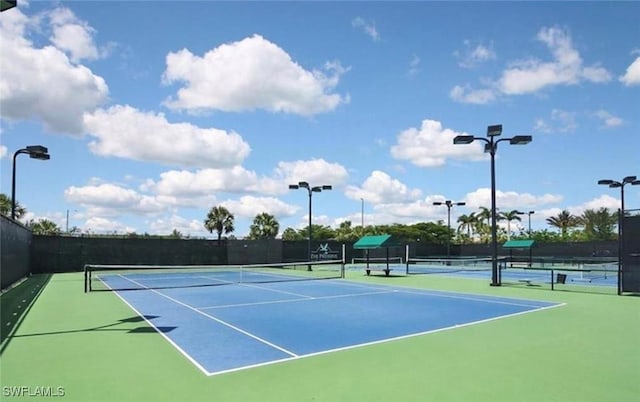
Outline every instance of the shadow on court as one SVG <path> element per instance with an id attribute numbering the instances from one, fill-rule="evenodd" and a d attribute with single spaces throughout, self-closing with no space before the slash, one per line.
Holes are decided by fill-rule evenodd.
<path id="1" fill-rule="evenodd" d="M 153 333 L 157 332 L 166 333 L 173 331 L 177 327 L 171 326 L 158 326 L 154 328 L 147 325 L 131 328 L 129 326 L 121 327 L 122 325 L 127 324 L 143 322 L 157 318 L 159 316 L 149 315 L 145 315 L 144 317 L 136 316 L 118 320 L 115 322 L 94 327 L 68 330 L 44 332 L 28 334 L 15 335 L 11 338 L 19 338 L 41 336 L 65 334 L 82 332 L 113 331 L 132 333 Z"/>

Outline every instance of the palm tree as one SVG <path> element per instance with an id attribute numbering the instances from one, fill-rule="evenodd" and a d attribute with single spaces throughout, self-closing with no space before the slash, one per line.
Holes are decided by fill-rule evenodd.
<path id="1" fill-rule="evenodd" d="M 282 240 L 288 241 L 297 240 L 303 240 L 305 237 L 302 235 L 296 230 L 290 227 L 288 227 L 283 231 L 282 236 Z"/>
<path id="2" fill-rule="evenodd" d="M 274 239 L 277 235 L 279 231 L 279 223 L 273 215 L 266 213 L 263 213 L 256 215 L 250 228 L 249 239 L 255 240 L 260 239 Z"/>
<path id="3" fill-rule="evenodd" d="M 177 229 L 175 227 L 172 232 L 168 237 L 171 238 L 177 239 L 181 239 L 183 238 L 183 234 Z"/>
<path id="4" fill-rule="evenodd" d="M 549 225 L 560 229 L 562 238 L 566 238 L 568 229 L 573 228 L 580 225 L 581 222 L 579 217 L 573 215 L 567 210 L 563 210 L 561 213 L 554 217 L 550 217 L 545 220 Z"/>
<path id="5" fill-rule="evenodd" d="M 618 222 L 618 212 L 611 213 L 607 208 L 602 207 L 597 210 L 588 209 L 584 211 L 580 219 L 584 227 L 584 232 L 589 240 L 611 240 L 614 238 L 615 234 L 614 228 Z"/>
<path id="6" fill-rule="evenodd" d="M 234 215 L 229 212 L 224 206 L 217 206 L 211 208 L 204 223 L 204 227 L 212 234 L 215 230 L 218 235 L 218 242 L 220 243 L 223 234 L 228 234 L 234 231 Z"/>
<path id="7" fill-rule="evenodd" d="M 463 214 L 458 217 L 457 221 L 459 224 L 458 229 L 458 233 L 466 230 L 468 239 L 471 239 L 471 236 L 473 228 L 477 219 L 475 213 L 472 213 L 468 215 Z"/>
<path id="8" fill-rule="evenodd" d="M 514 220 L 517 221 L 521 221 L 520 212 L 517 210 L 511 210 L 511 211 L 504 213 L 500 213 L 501 218 L 505 220 L 507 220 L 507 240 L 510 240 L 511 229 L 510 226 L 510 222 Z"/>
<path id="9" fill-rule="evenodd" d="M 9 217 L 11 216 L 11 212 L 12 206 L 11 198 L 6 195 L 3 192 L 0 196 L 0 214 Z M 15 215 L 16 219 L 20 219 L 26 213 L 26 209 L 23 207 L 16 201 L 15 206 Z"/>
<path id="10" fill-rule="evenodd" d="M 50 220 L 46 219 L 41 219 L 37 221 L 30 220 L 26 225 L 31 228 L 33 234 L 40 235 L 59 235 L 61 232 L 61 230 L 56 223 Z"/>
<path id="11" fill-rule="evenodd" d="M 476 232 L 480 234 L 481 241 L 488 241 L 490 236 L 491 220 L 491 209 L 484 207 L 480 207 L 480 212 L 476 214 L 476 218 L 475 227 Z"/>
<path id="12" fill-rule="evenodd" d="M 335 239 L 339 241 L 350 241 L 355 240 L 359 237 L 357 234 L 358 232 L 352 226 L 352 222 L 348 220 L 340 223 L 338 228 L 335 231 Z M 360 228 L 360 232 L 362 232 L 361 226 L 357 226 Z"/>

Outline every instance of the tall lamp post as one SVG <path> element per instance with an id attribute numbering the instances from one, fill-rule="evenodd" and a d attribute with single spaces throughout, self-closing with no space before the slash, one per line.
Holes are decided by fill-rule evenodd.
<path id="1" fill-rule="evenodd" d="M 485 144 L 484 151 L 489 153 L 491 157 L 491 225 L 492 247 L 492 277 L 491 286 L 500 286 L 497 257 L 498 253 L 497 242 L 496 209 L 495 169 L 495 157 L 498 143 L 508 140 L 511 145 L 523 145 L 532 142 L 532 136 L 528 135 L 519 135 L 509 138 L 495 139 L 502 134 L 502 125 L 493 125 L 488 127 L 487 132 L 487 138 L 477 137 L 470 135 L 461 135 L 454 137 L 453 144 L 469 144 L 475 141 L 483 141 Z"/>
<path id="2" fill-rule="evenodd" d="M 28 154 L 30 158 L 42 160 L 46 160 L 51 159 L 47 148 L 41 145 L 32 145 L 16 151 L 13 156 L 12 186 L 11 199 L 11 218 L 15 221 L 16 211 L 16 197 L 15 193 L 16 185 L 16 160 L 18 155 L 23 154 Z"/>
<path id="3" fill-rule="evenodd" d="M 450 258 L 450 254 L 451 232 L 451 225 L 450 220 L 451 210 L 452 206 L 463 206 L 467 204 L 464 202 L 452 202 L 451 200 L 447 200 L 444 202 L 433 202 L 433 205 L 439 206 L 442 205 L 446 205 L 447 209 L 447 225 L 448 229 L 447 236 L 447 258 Z"/>
<path id="4" fill-rule="evenodd" d="M 321 192 L 324 190 L 332 190 L 332 185 L 310 186 L 308 182 L 304 181 L 301 181 L 297 184 L 290 184 L 289 187 L 290 190 L 305 189 L 308 191 L 308 196 L 309 200 L 308 205 L 309 210 L 308 211 L 308 256 L 310 262 L 311 260 L 311 249 L 312 227 L 312 194 L 315 192 Z M 307 270 L 311 270 L 311 266 L 309 265 Z"/>
<path id="5" fill-rule="evenodd" d="M 531 232 L 532 234 L 531 227 L 531 215 L 536 213 L 534 212 L 536 211 L 529 211 L 527 212 L 528 218 L 528 237 L 531 238 Z"/>
<path id="6" fill-rule="evenodd" d="M 598 185 L 606 185 L 611 188 L 620 188 L 621 192 L 621 206 L 619 215 L 618 232 L 618 279 L 618 294 L 622 294 L 621 282 L 622 260 L 624 251 L 622 238 L 623 236 L 623 225 L 625 212 L 624 193 L 624 187 L 626 184 L 635 185 L 640 185 L 640 180 L 637 180 L 637 176 L 626 176 L 621 181 L 617 181 L 609 179 L 602 179 L 598 181 Z"/>
<path id="7" fill-rule="evenodd" d="M 517 211 L 517 214 L 520 215 L 528 215 L 528 234 L 529 240 L 531 237 L 531 215 L 535 213 L 535 211 L 531 211 L 525 212 Z"/>

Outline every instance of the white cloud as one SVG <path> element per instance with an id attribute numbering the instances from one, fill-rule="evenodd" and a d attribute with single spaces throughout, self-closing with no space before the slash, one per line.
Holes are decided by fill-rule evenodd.
<path id="1" fill-rule="evenodd" d="M 555 133 L 553 132 L 564 133 L 573 132 L 577 129 L 576 117 L 575 113 L 557 109 L 553 109 L 551 113 L 550 122 L 540 118 L 536 120 L 534 128 L 535 131 L 547 133 Z"/>
<path id="2" fill-rule="evenodd" d="M 4 158 L 7 154 L 8 149 L 7 148 L 6 146 L 2 145 L 0 145 L 0 159 Z"/>
<path id="3" fill-rule="evenodd" d="M 463 86 L 456 85 L 450 92 L 450 97 L 454 100 L 462 103 L 477 104 L 485 104 L 490 102 L 496 99 L 497 95 L 496 91 L 492 88 L 478 89 L 474 89 L 468 86 L 461 87 Z"/>
<path id="4" fill-rule="evenodd" d="M 274 197 L 265 197 L 243 196 L 236 200 L 228 200 L 221 203 L 235 215 L 248 218 L 252 220 L 256 215 L 263 213 L 268 213 L 273 215 L 277 218 L 288 217 L 295 215 L 299 211 L 299 206 L 290 205 Z"/>
<path id="5" fill-rule="evenodd" d="M 129 233 L 136 232 L 135 228 L 121 223 L 117 221 L 108 219 L 103 217 L 93 216 L 88 218 L 84 224 L 83 229 L 91 232 L 92 233 Z"/>
<path id="6" fill-rule="evenodd" d="M 535 93 L 546 88 L 561 85 L 574 85 L 584 81 L 603 83 L 611 80 L 611 74 L 604 68 L 597 65 L 585 66 L 579 53 L 573 46 L 572 40 L 568 32 L 556 27 L 543 28 L 538 32 L 536 39 L 546 45 L 552 55 L 552 61 L 545 61 L 535 58 L 513 61 L 502 73 L 500 78 L 493 82 L 489 82 L 484 89 L 471 89 L 467 86 L 456 85 L 450 93 L 450 97 L 457 101 L 465 103 L 487 103 L 494 100 L 500 95 L 519 95 Z"/>
<path id="7" fill-rule="evenodd" d="M 372 172 L 368 178 L 364 181 L 360 187 L 352 186 L 347 186 L 345 193 L 346 197 L 356 200 L 362 199 L 373 204 L 414 201 L 422 195 L 420 189 L 410 189 L 403 183 L 396 179 L 391 178 L 387 173 L 377 170 Z"/>
<path id="8" fill-rule="evenodd" d="M 205 53 L 202 57 L 195 55 L 186 49 L 170 53 L 166 57 L 167 67 L 163 77 L 164 82 L 168 84 L 179 82 L 186 84 L 179 89 L 175 98 L 167 99 L 165 103 L 169 108 L 192 110 L 248 111 L 258 109 L 309 116 L 333 110 L 342 103 L 348 102 L 348 98 L 332 92 L 339 81 L 340 76 L 347 70 L 337 62 L 328 62 L 325 66 L 324 72 L 319 70 L 308 71 L 292 60 L 291 56 L 278 46 L 258 35 L 235 42 L 222 45 Z"/>
<path id="9" fill-rule="evenodd" d="M 287 193 L 289 184 L 295 184 L 303 180 L 309 182 L 312 186 L 319 185 L 325 185 L 340 186 L 344 184 L 348 176 L 346 169 L 341 165 L 334 163 L 330 163 L 322 159 L 316 159 L 307 161 L 279 162 L 271 177 L 260 177 L 253 171 L 248 170 L 241 166 L 236 166 L 226 169 L 201 169 L 196 171 L 180 170 L 173 170 L 161 173 L 159 181 L 149 180 L 142 186 L 143 191 L 148 191 L 165 196 L 176 197 L 184 203 L 184 199 L 198 199 L 212 194 L 223 193 L 272 195 L 279 195 Z"/>
<path id="10" fill-rule="evenodd" d="M 640 85 L 640 55 L 626 68 L 625 74 L 619 77 L 619 80 L 627 86 Z"/>
<path id="11" fill-rule="evenodd" d="M 185 170 L 171 170 L 160 174 L 160 180 L 156 182 L 150 180 L 145 184 L 144 189 L 158 194 L 183 198 L 203 197 L 209 194 L 221 192 L 234 193 L 245 193 L 258 186 L 258 178 L 255 172 L 249 171 L 239 165 L 228 169 L 202 169 L 194 172 Z"/>
<path id="12" fill-rule="evenodd" d="M 361 30 L 372 39 L 376 41 L 380 40 L 380 36 L 377 30 L 374 22 L 370 22 L 365 20 L 361 17 L 357 17 L 352 20 L 352 26 Z"/>
<path id="13" fill-rule="evenodd" d="M 546 218 L 557 216 L 559 214 L 564 210 L 568 210 L 573 215 L 581 216 L 587 209 L 597 210 L 604 207 L 613 212 L 617 211 L 620 207 L 620 200 L 609 195 L 605 194 L 585 202 L 581 204 L 559 208 L 550 208 L 542 210 L 536 210 L 536 215 L 542 220 L 546 220 Z"/>
<path id="14" fill-rule="evenodd" d="M 478 44 L 474 45 L 473 41 L 464 40 L 465 50 L 461 52 L 457 51 L 453 54 L 461 60 L 458 63 L 461 67 L 470 69 L 478 66 L 478 65 L 496 58 L 495 52 L 493 48 L 493 44 L 486 46 L 482 44 Z"/>
<path id="15" fill-rule="evenodd" d="M 606 208 L 613 212 L 618 210 L 621 206 L 620 199 L 605 194 L 584 203 L 578 206 L 572 207 L 572 211 L 576 214 L 581 214 L 587 209 L 591 209 L 596 210 L 602 208 Z"/>
<path id="16" fill-rule="evenodd" d="M 519 193 L 512 191 L 504 191 L 496 190 L 496 204 L 498 209 L 506 210 L 538 207 L 542 205 L 556 204 L 562 202 L 563 198 L 561 195 L 552 194 L 534 195 L 527 193 Z M 489 188 L 480 188 L 467 194 L 464 199 L 468 207 L 472 207 L 476 208 L 483 207 L 490 208 L 491 204 L 491 192 Z"/>
<path id="17" fill-rule="evenodd" d="M 87 216 L 117 216 L 128 213 L 137 214 L 152 214 L 166 211 L 168 206 L 155 197 L 140 194 L 134 190 L 125 188 L 114 184 L 105 183 L 98 185 L 89 185 L 81 187 L 72 186 L 66 189 L 64 193 L 66 201 L 71 203 L 80 205 L 87 208 Z"/>
<path id="18" fill-rule="evenodd" d="M 55 46 L 69 54 L 70 58 L 75 64 L 83 59 L 92 60 L 99 59 L 101 55 L 96 45 L 93 38 L 95 31 L 88 23 L 77 18 L 73 12 L 67 8 L 57 8 L 49 13 L 49 17 L 52 25 L 52 33 L 50 39 Z"/>
<path id="19" fill-rule="evenodd" d="M 345 167 L 337 163 L 332 163 L 328 162 L 323 159 L 313 159 L 305 161 L 300 160 L 291 162 L 279 162 L 274 171 L 275 178 L 279 179 L 286 186 L 289 184 L 295 184 L 301 181 L 307 181 L 311 186 L 323 185 L 342 186 L 346 181 L 348 177 L 348 173 Z"/>
<path id="20" fill-rule="evenodd" d="M 603 127 L 608 128 L 616 127 L 620 126 L 625 122 L 619 117 L 614 115 L 607 111 L 603 110 L 598 110 L 595 115 L 598 119 L 602 120 Z"/>
<path id="21" fill-rule="evenodd" d="M 206 236 L 209 234 L 203 226 L 203 221 L 194 219 L 189 220 L 174 214 L 168 217 L 159 218 L 148 223 L 152 233 L 159 234 L 169 234 L 176 230 L 177 230 L 184 235 L 199 236 Z"/>
<path id="22" fill-rule="evenodd" d="M 475 142 L 466 146 L 454 145 L 453 142 L 454 137 L 458 135 L 469 135 L 465 133 L 460 133 L 450 129 L 444 129 L 439 121 L 431 120 L 424 120 L 420 128 L 410 128 L 405 130 L 398 135 L 397 144 L 391 147 L 391 154 L 394 158 L 402 160 L 407 160 L 417 166 L 424 167 L 430 167 L 441 166 L 445 164 L 447 158 L 474 160 L 480 160 L 487 157 L 483 153 L 483 147 L 479 142 Z"/>
<path id="23" fill-rule="evenodd" d="M 129 106 L 118 105 L 105 110 L 101 109 L 85 116 L 84 121 L 87 132 L 97 138 L 88 145 L 92 152 L 104 156 L 111 156 L 175 165 L 223 168 L 233 166 L 243 161 L 250 151 L 249 145 L 236 133 L 210 128 L 200 128 L 189 123 L 169 123 L 163 114 L 143 112 Z"/>
<path id="24" fill-rule="evenodd" d="M 93 74 L 91 70 L 84 66 L 74 64 L 61 49 L 54 46 L 36 47 L 28 38 L 39 33 L 41 29 L 39 25 L 44 19 L 28 18 L 16 8 L 0 17 L 0 55 L 0 72 L 0 106 L 4 118 L 11 120 L 18 120 L 35 118 L 41 120 L 46 129 L 50 131 L 78 135 L 83 133 L 82 118 L 83 113 L 91 111 L 106 100 L 108 93 L 108 88 L 103 78 Z"/>
<path id="25" fill-rule="evenodd" d="M 418 74 L 420 70 L 419 66 L 421 61 L 421 60 L 418 56 L 414 54 L 409 64 L 409 68 L 408 73 L 411 76 Z"/>
<path id="26" fill-rule="evenodd" d="M 511 67 L 504 71 L 499 81 L 499 87 L 501 92 L 508 95 L 532 93 L 549 86 L 576 84 L 583 80 L 599 83 L 609 81 L 612 77 L 604 68 L 596 66 L 584 67 L 579 53 L 573 46 L 571 38 L 568 33 L 559 28 L 542 28 L 537 35 L 537 39 L 547 45 L 553 56 L 553 61 L 544 62 L 538 59 L 531 59 L 514 62 Z"/>

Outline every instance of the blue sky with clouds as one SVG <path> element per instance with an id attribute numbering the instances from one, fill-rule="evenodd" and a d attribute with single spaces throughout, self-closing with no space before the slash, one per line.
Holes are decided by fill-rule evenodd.
<path id="1" fill-rule="evenodd" d="M 636 2 L 181 2 L 62 2 L 19 1 L 19 7 L 0 14 L 1 191 L 10 195 L 13 152 L 29 144 L 47 145 L 52 159 L 45 162 L 18 157 L 16 198 L 29 212 L 24 219 L 50 218 L 65 229 L 69 210 L 69 225 L 93 232 L 129 232 L 166 234 L 175 229 L 193 236 L 208 236 L 201 223 L 210 207 L 224 204 L 236 217 L 236 236 L 244 237 L 255 214 L 269 212 L 285 227 L 304 228 L 308 218 L 307 192 L 288 190 L 288 185 L 303 180 L 315 185 L 331 184 L 334 190 L 313 194 L 313 223 L 335 226 L 346 219 L 360 225 L 363 205 L 365 225 L 446 220 L 446 209 L 431 204 L 446 199 L 468 203 L 452 210 L 452 219 L 490 205 L 490 163 L 480 144 L 452 145 L 456 134 L 485 135 L 487 125 L 503 124 L 503 137 L 531 134 L 534 142 L 524 146 L 499 145 L 496 162 L 498 209 L 533 211 L 532 228 L 546 228 L 545 219 L 567 209 L 576 215 L 588 208 L 619 208 L 621 191 L 596 184 L 598 179 L 640 175 L 640 4 Z M 640 208 L 640 186 L 625 187 L 626 208 Z"/>

